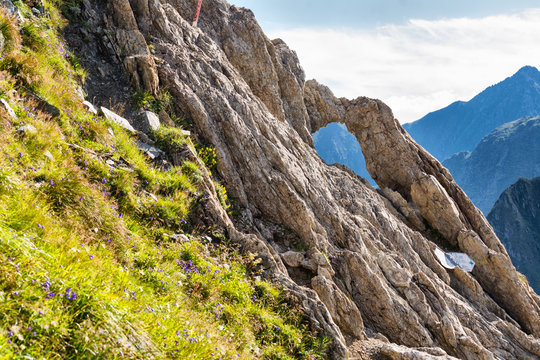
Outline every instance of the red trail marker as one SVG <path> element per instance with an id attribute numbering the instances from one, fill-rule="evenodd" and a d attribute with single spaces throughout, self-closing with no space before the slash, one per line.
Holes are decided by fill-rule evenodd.
<path id="1" fill-rule="evenodd" d="M 192 25 L 195 26 L 197 26 L 199 16 L 202 2 L 202 0 L 198 0 L 198 3 L 194 20 Z"/>

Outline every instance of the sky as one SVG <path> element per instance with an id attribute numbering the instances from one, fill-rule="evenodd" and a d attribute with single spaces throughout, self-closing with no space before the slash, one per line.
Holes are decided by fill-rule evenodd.
<path id="1" fill-rule="evenodd" d="M 497 83 L 512 75 L 525 65 L 540 67 L 540 1 L 534 0 L 352 0 L 228 0 L 233 4 L 251 9 L 269 38 L 282 38 L 297 54 L 308 79 L 314 78 L 326 85 L 338 96 L 352 98 L 363 96 L 381 99 L 391 107 L 396 118 L 403 123 L 416 120 L 457 100 L 467 101 L 487 87 Z"/>

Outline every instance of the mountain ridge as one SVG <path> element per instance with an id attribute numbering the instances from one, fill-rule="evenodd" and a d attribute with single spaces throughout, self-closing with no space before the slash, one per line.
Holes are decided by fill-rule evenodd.
<path id="1" fill-rule="evenodd" d="M 538 140 L 540 136 L 540 117 L 527 117 L 503 124 L 485 136 L 475 149 L 471 152 L 461 152 L 444 161 L 443 165 L 451 172 L 456 182 L 461 186 L 478 208 L 487 214 L 501 193 L 521 177 L 534 177 L 540 175 L 540 146 Z"/>
<path id="2" fill-rule="evenodd" d="M 487 216 L 487 218 L 512 257 L 518 270 L 526 276 L 530 285 L 537 291 L 540 289 L 540 265 L 537 261 L 540 257 L 540 177 L 529 179 L 523 177 L 506 189 L 502 193 Z"/>
<path id="3" fill-rule="evenodd" d="M 404 124 L 403 126 L 417 142 L 441 161 L 461 151 L 472 151 L 484 136 L 502 124 L 527 116 L 533 116 L 538 115 L 540 107 L 540 72 L 533 66 L 524 66 L 513 75 L 498 83 L 490 86 L 465 103 L 461 101 L 455 102 L 444 108 L 430 113 L 415 122 Z"/>

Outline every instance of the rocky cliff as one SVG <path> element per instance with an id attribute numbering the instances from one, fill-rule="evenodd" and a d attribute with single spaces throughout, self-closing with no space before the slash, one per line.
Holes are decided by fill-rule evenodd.
<path id="1" fill-rule="evenodd" d="M 295 299 L 316 328 L 333 340 L 333 358 L 449 359 L 528 359 L 540 356 L 540 299 L 520 278 L 506 252 L 481 212 L 477 210 L 441 164 L 413 141 L 394 118 L 390 109 L 383 102 L 363 97 L 352 100 L 335 98 L 327 87 L 306 79 L 295 54 L 281 39 L 271 40 L 264 35 L 250 11 L 219 0 L 205 0 L 198 28 L 191 26 L 196 0 L 114 0 L 107 2 L 85 0 L 83 13 L 94 32 L 89 35 L 103 43 L 101 49 L 117 59 L 134 86 L 153 92 L 165 87 L 175 97 L 177 109 L 191 122 L 197 135 L 216 149 L 218 157 L 217 172 L 236 202 L 240 214 L 231 219 L 212 195 L 206 204 L 211 221 L 248 250 L 260 256 L 265 276 L 282 285 Z M 379 193 L 348 170 L 324 164 L 313 147 L 311 134 L 331 122 L 343 122 L 361 144 L 369 173 L 382 189 Z M 466 252 L 476 263 L 473 273 L 442 268 L 433 254 L 436 248 Z"/>
<path id="2" fill-rule="evenodd" d="M 459 101 L 437 111 L 433 112 L 414 122 L 403 126 L 414 139 L 438 159 L 442 161 L 459 152 L 466 151 L 472 151 L 485 136 L 497 127 L 505 123 L 527 116 L 537 116 L 540 112 L 540 73 L 535 67 L 525 66 L 512 76 L 499 83 L 489 87 L 467 102 Z"/>
<path id="3" fill-rule="evenodd" d="M 540 175 L 540 123 L 540 117 L 527 117 L 502 125 L 488 134 L 472 152 L 465 152 L 459 153 L 444 161 L 443 165 L 451 172 L 455 180 L 478 208 L 487 214 L 502 192 L 521 177 L 527 177 L 531 178 Z"/>
<path id="4" fill-rule="evenodd" d="M 516 265 L 517 269 L 525 275 L 529 283 L 536 291 L 540 291 L 540 264 L 538 260 L 540 256 L 540 176 L 532 179 L 521 178 L 503 192 L 489 213 L 487 217 L 499 237 Z"/>

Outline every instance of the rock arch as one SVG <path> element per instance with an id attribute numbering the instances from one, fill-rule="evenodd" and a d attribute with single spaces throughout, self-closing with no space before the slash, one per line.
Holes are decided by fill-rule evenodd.
<path id="1" fill-rule="evenodd" d="M 445 237 L 449 244 L 470 255 L 477 264 L 474 274 L 487 291 L 496 299 L 530 332 L 539 336 L 540 332 L 540 322 L 530 318 L 531 312 L 538 314 L 540 309 L 537 296 L 524 291 L 526 286 L 520 281 L 507 253 L 482 213 L 474 205 L 453 179 L 449 172 L 432 156 L 412 139 L 393 116 L 391 109 L 380 101 L 362 97 L 352 100 L 335 98 L 328 88 L 313 80 L 306 82 L 305 93 L 306 107 L 310 116 L 310 131 L 315 131 L 331 122 L 342 122 L 357 139 L 365 156 L 367 169 L 372 177 L 382 189 L 389 188 L 400 193 L 405 199 L 410 200 L 417 206 L 422 217 Z M 519 296 L 510 295 L 514 290 Z"/>

